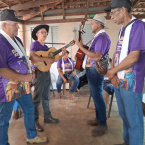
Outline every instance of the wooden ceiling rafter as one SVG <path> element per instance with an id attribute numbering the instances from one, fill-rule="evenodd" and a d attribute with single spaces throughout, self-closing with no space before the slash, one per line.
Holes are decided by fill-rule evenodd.
<path id="1" fill-rule="evenodd" d="M 41 12 L 41 20 L 44 21 L 43 11 L 43 7 L 40 7 L 40 12 L 41 10 L 40 14 Z"/>
<path id="2" fill-rule="evenodd" d="M 75 18 L 73 19 L 64 19 L 50 20 L 44 20 L 44 23 L 47 23 L 45 24 L 50 23 L 48 24 L 55 23 L 62 23 L 75 22 L 79 22 L 83 20 L 85 18 Z M 24 24 L 29 25 L 36 24 L 40 24 L 43 22 L 40 20 L 38 21 L 25 21 Z"/>
<path id="3" fill-rule="evenodd" d="M 62 2 L 62 0 L 57 0 L 57 2 L 53 3 L 43 6 L 41 6 L 41 8 L 37 13 L 33 14 L 28 14 L 23 16 L 23 20 L 27 20 L 34 17 L 35 16 L 41 13 L 41 12 L 44 12 L 52 7 L 53 7 L 58 4 Z M 42 8 L 42 11 L 41 10 Z"/>
<path id="4" fill-rule="evenodd" d="M 44 17 L 58 16 L 62 15 L 62 19 L 66 19 L 66 16 L 71 16 L 80 15 L 78 14 L 85 16 L 83 17 L 87 17 L 90 13 L 92 14 L 98 12 L 99 14 L 101 10 L 103 14 L 103 12 L 104 8 L 109 7 L 112 1 L 113 0 L 0 0 L 0 10 L 6 9 L 6 8 L 15 10 L 17 13 L 18 17 L 23 19 L 25 21 L 37 16 L 38 15 L 43 21 L 44 19 Z M 140 17 L 144 17 L 145 9 L 145 0 L 131 0 L 133 7 L 132 11 L 133 15 L 136 15 Z M 109 14 L 106 13 L 107 20 L 109 18 Z M 54 12 L 54 16 L 53 14 Z"/>
<path id="5" fill-rule="evenodd" d="M 132 3 L 132 7 L 135 7 L 140 1 L 141 0 L 136 0 Z"/>
<path id="6" fill-rule="evenodd" d="M 33 1 L 27 2 L 23 4 L 20 4 L 12 6 L 11 9 L 15 10 L 15 11 L 28 9 L 31 8 L 38 7 L 42 5 L 42 4 L 45 5 L 51 4 L 59 1 L 57 0 L 50 0 L 52 1 L 48 0 L 38 0 L 34 2 Z"/>
<path id="7" fill-rule="evenodd" d="M 89 6 L 89 0 L 86 0 L 86 9 L 85 18 L 87 19 L 88 12 Z"/>
<path id="8" fill-rule="evenodd" d="M 21 0 L 15 0 L 17 1 L 21 4 L 23 4 L 25 3 Z"/>
<path id="9" fill-rule="evenodd" d="M 65 9 L 64 4 L 64 0 L 62 2 L 62 9 L 63 19 L 65 19 Z"/>
<path id="10" fill-rule="evenodd" d="M 0 3 L 2 3 L 9 7 L 10 9 L 11 5 L 9 3 L 4 0 L 0 0 Z"/>

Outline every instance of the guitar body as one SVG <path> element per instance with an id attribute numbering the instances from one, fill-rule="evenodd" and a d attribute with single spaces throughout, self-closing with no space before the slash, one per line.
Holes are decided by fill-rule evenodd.
<path id="1" fill-rule="evenodd" d="M 62 50 L 62 48 L 58 50 L 56 48 L 52 47 L 50 47 L 48 51 L 39 51 L 35 52 L 35 54 L 41 57 L 46 57 L 55 59 L 54 60 L 54 61 L 58 61 L 59 59 L 59 54 Z M 35 68 L 43 72 L 46 72 L 50 70 L 51 64 L 46 61 L 42 61 L 38 62 L 32 62 L 32 64 L 36 65 L 37 68 Z M 63 47 L 64 48 L 69 48 L 67 47 L 72 46 L 76 43 L 75 42 L 73 39 L 70 43 Z"/>
<path id="2" fill-rule="evenodd" d="M 52 47 L 50 47 L 48 51 L 37 51 L 35 54 L 41 57 L 46 57 L 53 58 L 53 54 L 52 53 L 57 51 L 56 48 Z M 36 64 L 38 69 L 43 72 L 48 72 L 46 71 L 50 70 L 51 64 L 50 64 L 46 61 L 41 62 L 43 61 L 39 62 L 35 62 L 35 64 Z M 59 60 L 59 54 L 58 54 L 54 56 L 54 60 L 57 61 Z"/>
<path id="3" fill-rule="evenodd" d="M 82 72 L 84 69 L 82 67 L 85 55 L 85 53 L 79 49 L 78 50 L 76 54 L 76 57 L 77 59 L 75 67 L 78 71 Z M 83 47 L 87 49 L 90 47 L 84 45 Z"/>

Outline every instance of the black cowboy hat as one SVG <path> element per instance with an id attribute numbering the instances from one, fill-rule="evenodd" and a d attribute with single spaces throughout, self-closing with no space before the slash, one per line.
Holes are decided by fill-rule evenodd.
<path id="1" fill-rule="evenodd" d="M 113 0 L 112 4 L 110 5 L 112 6 L 104 9 L 106 12 L 110 12 L 112 10 L 110 9 L 119 8 L 125 7 L 126 8 L 131 8 L 132 4 L 130 1 L 131 0 Z"/>
<path id="2" fill-rule="evenodd" d="M 7 9 L 3 9 L 5 10 L 0 11 L 0 21 L 10 21 L 19 22 L 23 22 L 23 20 L 18 19 L 18 18 L 15 11 L 13 10 Z"/>
<path id="3" fill-rule="evenodd" d="M 46 29 L 46 30 L 48 34 L 49 28 L 49 26 L 44 24 L 40 25 L 39 25 L 34 28 L 31 35 L 33 36 L 31 37 L 35 40 L 37 40 L 37 38 L 36 34 L 39 30 L 43 28 Z"/>

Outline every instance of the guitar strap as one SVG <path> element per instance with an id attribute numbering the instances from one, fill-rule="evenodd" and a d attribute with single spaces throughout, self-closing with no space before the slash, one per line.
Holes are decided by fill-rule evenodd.
<path id="1" fill-rule="evenodd" d="M 99 31 L 94 37 L 91 41 L 92 41 L 90 45 L 88 50 L 92 49 L 91 48 L 91 46 L 95 38 L 100 34 L 106 31 L 103 29 Z M 86 62 L 88 57 L 89 56 L 85 55 L 84 60 L 82 66 L 85 70 L 86 64 Z"/>
<path id="2" fill-rule="evenodd" d="M 28 65 L 29 71 L 29 73 L 32 73 L 32 70 L 31 65 L 26 54 L 24 49 L 20 42 L 14 37 L 14 38 L 16 42 L 16 44 L 13 39 L 2 30 L 1 29 L 1 33 L 7 40 L 9 42 L 19 55 L 21 59 L 23 56 L 24 56 Z"/>

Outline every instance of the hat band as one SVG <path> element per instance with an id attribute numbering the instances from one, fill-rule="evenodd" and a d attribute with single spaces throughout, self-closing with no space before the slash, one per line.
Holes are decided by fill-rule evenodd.
<path id="1" fill-rule="evenodd" d="M 92 19 L 100 23 L 104 26 L 106 25 L 102 22 L 94 19 Z"/>

